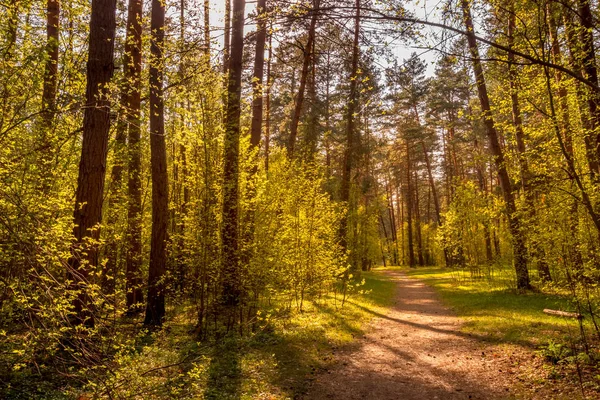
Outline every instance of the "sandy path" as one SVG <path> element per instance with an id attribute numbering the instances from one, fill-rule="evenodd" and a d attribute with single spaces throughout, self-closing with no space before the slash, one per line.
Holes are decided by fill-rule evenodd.
<path id="1" fill-rule="evenodd" d="M 503 360 L 494 358 L 492 346 L 460 332 L 461 321 L 446 307 L 441 304 L 433 290 L 421 282 L 407 277 L 404 273 L 396 271 L 386 271 L 398 286 L 394 304 L 387 315 L 382 315 L 375 319 L 369 333 L 360 339 L 359 350 L 342 354 L 338 367 L 319 376 L 313 383 L 305 399 L 310 400 L 329 399 L 350 400 L 354 399 L 395 400 L 424 399 L 503 399 L 514 398 L 509 390 L 511 384 L 505 372 L 507 368 Z"/>

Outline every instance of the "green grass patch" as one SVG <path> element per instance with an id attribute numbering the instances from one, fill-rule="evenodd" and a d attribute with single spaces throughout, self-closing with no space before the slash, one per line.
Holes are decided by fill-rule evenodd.
<path id="1" fill-rule="evenodd" d="M 567 311 L 575 311 L 575 307 L 567 297 L 543 292 L 533 292 L 519 293 L 512 288 L 509 271 L 498 271 L 495 278 L 486 277 L 472 280 L 469 271 L 460 271 L 437 267 L 426 267 L 406 270 L 411 277 L 422 279 L 425 283 L 435 288 L 441 296 L 444 303 L 452 307 L 456 313 L 466 321 L 465 331 L 492 341 L 513 343 L 536 348 L 555 340 L 564 341 L 579 337 L 579 329 L 577 320 L 543 314 L 545 308 Z"/>

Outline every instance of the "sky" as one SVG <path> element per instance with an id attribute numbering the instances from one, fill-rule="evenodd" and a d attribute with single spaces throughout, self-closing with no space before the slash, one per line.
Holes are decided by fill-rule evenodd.
<path id="1" fill-rule="evenodd" d="M 434 51 L 416 47 L 408 43 L 397 40 L 393 40 L 390 38 L 388 47 L 393 54 L 397 57 L 399 64 L 404 59 L 408 59 L 414 51 L 427 63 L 427 75 L 433 75 L 435 68 L 435 63 L 439 55 L 437 51 Z M 442 3 L 443 0 L 412 0 L 403 2 L 405 7 L 419 18 L 433 20 L 439 20 L 438 6 Z M 214 42 L 217 43 L 217 48 L 221 48 L 223 41 L 224 12 L 225 4 L 225 0 L 211 0 L 211 7 L 210 22 L 213 27 L 212 36 Z M 256 5 L 256 1 L 246 1 L 246 15 L 254 12 Z M 426 37 L 431 37 L 437 29 L 429 27 L 424 27 L 421 33 Z M 254 29 L 254 25 L 248 24 L 245 29 L 248 32 Z M 435 44 L 430 40 L 430 45 Z M 386 63 L 382 61 L 383 66 Z"/>

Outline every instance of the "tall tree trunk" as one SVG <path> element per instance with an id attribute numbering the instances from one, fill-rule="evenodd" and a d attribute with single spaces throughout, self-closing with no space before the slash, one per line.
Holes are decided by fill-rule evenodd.
<path id="1" fill-rule="evenodd" d="M 56 108 L 56 99 L 58 80 L 58 76 L 57 72 L 58 68 L 59 44 L 60 4 L 60 0 L 47 0 L 47 26 L 46 61 L 44 75 L 44 79 L 42 101 L 42 107 L 45 129 L 50 129 Z"/>
<path id="2" fill-rule="evenodd" d="M 231 27 L 231 0 L 225 0 L 224 31 L 223 61 L 223 73 L 227 75 L 229 69 L 230 59 L 229 60 L 230 55 Z"/>
<path id="3" fill-rule="evenodd" d="M 97 245 L 89 242 L 90 238 L 94 242 L 99 239 L 106 168 L 107 151 L 110 123 L 110 103 L 108 87 L 114 71 L 114 48 L 116 20 L 116 0 L 92 0 L 88 58 L 87 64 L 86 103 L 84 108 L 83 137 L 75 201 L 72 255 L 69 260 L 69 277 L 73 282 L 72 287 L 79 290 L 73 305 L 76 317 L 76 323 L 94 326 L 94 320 L 88 290 L 90 272 L 97 264 Z"/>
<path id="4" fill-rule="evenodd" d="M 391 234 L 393 249 L 392 253 L 393 257 L 392 258 L 393 265 L 398 265 L 397 237 L 396 222 L 395 213 L 393 205 L 392 192 L 389 180 L 386 183 L 386 196 L 388 199 L 388 211 L 390 222 Z"/>
<path id="5" fill-rule="evenodd" d="M 405 200 L 407 215 L 407 229 L 408 249 L 409 267 L 413 269 L 416 265 L 414 249 L 413 236 L 413 200 L 411 180 L 411 166 L 410 149 L 409 142 L 406 138 L 406 179 L 407 181 L 405 193 L 406 202 Z"/>
<path id="6" fill-rule="evenodd" d="M 315 39 L 315 32 L 320 0 L 313 0 L 313 4 L 312 15 L 309 29 L 307 42 L 304 51 L 304 56 L 298 92 L 295 99 L 295 104 L 290 127 L 290 133 L 288 145 L 288 154 L 291 159 L 294 155 L 295 145 L 301 113 L 303 105 L 306 85 L 309 72 L 309 67 L 314 56 L 313 53 L 313 43 Z"/>
<path id="7" fill-rule="evenodd" d="M 350 191 L 352 180 L 353 166 L 355 154 L 355 135 L 354 116 L 358 101 L 358 89 L 357 85 L 358 81 L 359 42 L 360 18 L 360 0 L 356 0 L 355 4 L 356 8 L 354 33 L 353 48 L 351 64 L 349 101 L 348 101 L 346 113 L 346 146 L 344 150 L 344 161 L 340 194 L 341 201 L 348 205 L 348 210 L 346 214 L 340 222 L 340 246 L 345 253 L 348 249 L 347 247 L 348 221 L 349 217 L 353 211 L 350 202 Z"/>
<path id="8" fill-rule="evenodd" d="M 561 126 L 565 144 L 565 148 L 571 158 L 574 159 L 573 142 L 569 114 L 568 95 L 564 78 L 560 71 L 555 71 L 555 80 L 558 87 L 557 93 L 559 98 L 560 115 Z M 582 256 L 577 245 L 577 233 L 579 229 L 578 218 L 578 211 L 579 203 L 577 199 L 573 199 L 569 216 L 572 249 L 570 252 L 572 262 L 577 272 L 582 272 L 583 268 L 583 263 Z M 552 3 L 547 3 L 547 14 L 549 34 L 549 38 L 551 42 L 551 51 L 554 63 L 560 65 L 562 62 L 562 55 L 558 35 L 556 11 Z M 574 177 L 570 176 L 571 185 L 572 189 L 576 187 Z"/>
<path id="9" fill-rule="evenodd" d="M 461 0 L 461 3 L 469 48 L 471 55 L 478 93 L 486 131 L 490 144 L 490 148 L 498 171 L 498 175 L 505 203 L 507 217 L 509 224 L 509 229 L 512 236 L 512 242 L 514 258 L 514 265 L 516 273 L 518 289 L 528 289 L 530 286 L 525 243 L 521 229 L 521 222 L 517 212 L 511 184 L 503 153 L 499 141 L 491 109 L 482 65 L 479 54 L 470 9 L 469 0 Z"/>
<path id="10" fill-rule="evenodd" d="M 211 47 L 210 23 L 210 0 L 204 0 L 203 8 L 204 12 L 204 52 L 208 59 L 210 57 Z M 210 63 L 210 59 L 206 61 Z M 183 22 L 183 16 L 182 19 Z"/>
<path id="11" fill-rule="evenodd" d="M 486 261 L 490 264 L 493 260 L 493 255 L 491 234 L 490 229 L 490 224 L 488 220 L 483 223 L 484 233 L 484 238 L 486 250 Z M 485 164 L 482 166 L 480 162 L 477 162 L 476 168 L 478 179 L 480 192 L 487 197 L 488 196 L 486 180 L 484 168 L 485 168 Z M 474 143 L 475 152 L 479 155 L 479 144 L 477 138 L 475 138 Z"/>
<path id="12" fill-rule="evenodd" d="M 47 21 L 46 61 L 44 73 L 43 91 L 42 98 L 42 121 L 40 146 L 42 150 L 40 157 L 40 172 L 39 176 L 41 192 L 45 194 L 49 191 L 53 180 L 53 168 L 51 164 L 53 154 L 51 134 L 54 116 L 56 112 L 56 99 L 58 83 L 58 74 L 60 7 L 60 0 L 47 0 Z"/>
<path id="13" fill-rule="evenodd" d="M 252 84 L 253 88 L 252 111 L 251 133 L 250 142 L 253 147 L 258 147 L 261 139 L 263 116 L 263 88 L 264 66 L 264 57 L 266 38 L 266 0 L 258 0 L 257 5 L 257 21 L 256 44 L 253 79 Z"/>
<path id="14" fill-rule="evenodd" d="M 532 223 L 537 221 L 537 213 L 535 205 L 535 194 L 533 189 L 530 184 L 530 173 L 526 155 L 525 141 L 518 92 L 518 72 L 514 53 L 508 51 L 508 65 L 509 71 L 508 76 L 509 82 L 513 124 L 515 131 L 515 135 L 517 146 L 518 158 L 521 175 L 521 183 L 528 210 L 528 217 Z M 545 252 L 535 236 L 530 241 L 532 255 L 537 262 L 538 274 L 543 281 L 552 281 L 551 277 L 549 267 L 545 259 Z M 514 1 L 512 1 L 508 14 L 508 29 L 507 34 L 508 46 L 511 50 L 514 46 L 515 36 L 516 15 L 514 8 Z"/>
<path id="15" fill-rule="evenodd" d="M 164 106 L 163 87 L 164 65 L 163 53 L 164 49 L 165 9 L 164 3 L 160 0 L 152 0 L 151 25 L 150 91 L 150 129 L 152 192 L 152 223 L 150 259 L 148 275 L 148 291 L 144 324 L 152 326 L 161 326 L 165 313 L 165 277 L 167 257 L 168 223 L 169 216 L 168 203 L 168 180 L 166 146 L 164 122 Z"/>
<path id="16" fill-rule="evenodd" d="M 265 148 L 264 152 L 265 164 L 265 169 L 268 174 L 269 167 L 270 140 L 271 130 L 271 87 L 273 83 L 273 80 L 271 76 L 272 45 L 272 33 L 269 32 L 268 56 L 267 65 L 267 72 L 266 70 L 267 78 L 265 100 Z M 272 23 L 271 27 L 270 31 L 272 31 Z"/>
<path id="17" fill-rule="evenodd" d="M 232 319 L 236 317 L 235 310 L 240 302 L 242 293 L 240 285 L 241 273 L 239 265 L 238 226 L 238 199 L 240 120 L 241 84 L 243 45 L 244 13 L 245 0 L 234 0 L 233 7 L 232 39 L 229 69 L 228 90 L 228 98 L 226 112 L 225 136 L 223 147 L 224 160 L 223 171 L 223 197 L 222 220 L 222 257 L 223 279 L 222 300 L 229 309 L 229 323 L 233 323 Z"/>
<path id="18" fill-rule="evenodd" d="M 129 0 L 127 26 L 127 36 L 125 48 L 125 81 L 127 97 L 126 114 L 128 129 L 128 200 L 127 225 L 126 276 L 126 303 L 129 313 L 140 312 L 143 299 L 141 268 L 142 260 L 142 225 L 141 154 L 140 142 L 141 134 L 141 91 L 142 47 L 142 28 L 141 24 L 143 8 L 143 0 Z"/>
<path id="19" fill-rule="evenodd" d="M 308 84 L 308 89 L 309 109 L 306 127 L 306 133 L 304 139 L 304 149 L 306 160 L 311 163 L 314 159 L 314 156 L 317 150 L 318 134 L 318 121 L 317 90 L 316 85 L 317 75 L 316 66 L 317 62 L 316 53 L 316 41 L 313 41 L 311 53 L 312 55 L 311 69 Z"/>
<path id="20" fill-rule="evenodd" d="M 583 53 L 581 58 L 582 62 L 584 77 L 596 85 L 598 82 L 598 75 L 596 63 L 596 58 L 593 33 L 596 28 L 590 5 L 590 0 L 577 0 L 578 12 L 582 29 L 579 29 L 580 40 L 580 44 Z M 591 142 L 593 146 L 594 156 L 597 165 L 600 165 L 600 94 L 596 91 L 591 89 L 586 86 L 585 88 L 593 131 L 589 133 Z"/>
<path id="21" fill-rule="evenodd" d="M 586 158 L 590 176 L 594 182 L 600 170 L 600 165 L 595 156 L 595 151 L 592 137 L 595 126 L 593 118 L 587 105 L 587 89 L 583 87 L 579 81 L 575 82 L 579 112 L 582 125 L 584 129 L 584 140 L 586 152 Z M 562 10 L 569 53 L 570 63 L 575 70 L 585 75 L 581 58 L 579 51 L 580 44 L 576 34 L 576 29 L 569 15 L 569 9 Z"/>
<path id="22" fill-rule="evenodd" d="M 424 266 L 423 248 L 422 233 L 421 225 L 422 223 L 420 213 L 419 190 L 419 183 L 417 171 L 414 171 L 414 191 L 415 199 L 414 203 L 415 211 L 415 226 L 417 245 L 417 254 L 419 266 Z"/>

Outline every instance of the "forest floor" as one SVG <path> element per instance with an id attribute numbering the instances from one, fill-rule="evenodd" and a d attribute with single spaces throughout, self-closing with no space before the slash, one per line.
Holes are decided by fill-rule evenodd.
<path id="1" fill-rule="evenodd" d="M 305 398 L 310 400 L 333 399 L 347 400 L 358 399 L 503 399 L 522 398 L 527 399 L 598 398 L 598 393 L 588 389 L 583 395 L 572 368 L 557 373 L 556 367 L 548 364 L 535 348 L 499 340 L 492 340 L 487 336 L 464 329 L 465 321 L 458 317 L 455 312 L 441 301 L 439 294 L 422 280 L 409 277 L 404 270 L 388 270 L 382 272 L 398 285 L 394 302 L 387 313 L 377 315 L 366 334 L 361 337 L 357 346 L 339 356 L 337 366 L 315 378 Z M 570 379 L 554 379 L 562 373 L 571 374 Z"/>

